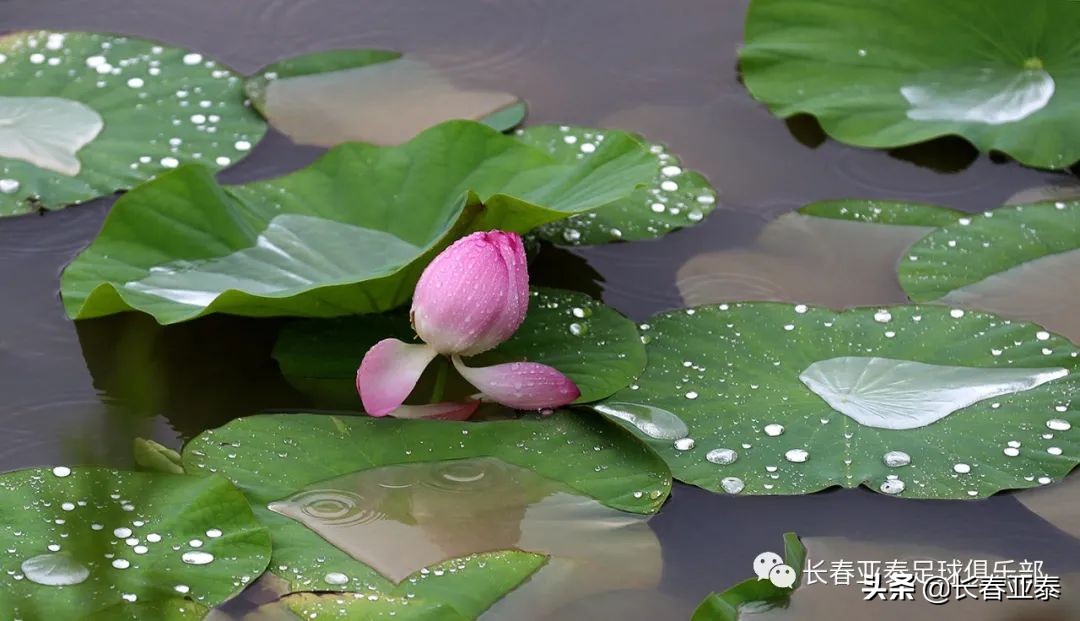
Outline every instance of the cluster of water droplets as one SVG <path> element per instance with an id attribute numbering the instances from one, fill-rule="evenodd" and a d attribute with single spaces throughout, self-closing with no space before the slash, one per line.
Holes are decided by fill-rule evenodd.
<path id="1" fill-rule="evenodd" d="M 101 34 L 36 31 L 9 40 L 7 55 L 0 55 L 0 78 L 36 80 L 56 85 L 56 97 L 83 104 L 104 117 L 104 130 L 79 154 L 83 169 L 92 168 L 97 174 L 92 182 L 102 194 L 131 184 L 131 170 L 145 177 L 190 161 L 214 167 L 224 167 L 243 157 L 261 136 L 263 124 L 242 104 L 242 77 L 197 53 L 167 47 L 145 40 Z M 0 162 L 0 194 L 42 193 L 47 202 L 49 189 L 69 183 L 59 177 L 23 179 L 14 171 L 25 169 Z M 110 129 L 113 124 L 129 132 L 134 128 L 146 137 L 142 144 L 128 136 L 114 139 Z M 114 102 L 97 110 L 97 99 L 115 100 L 120 97 L 130 98 L 130 103 L 120 107 Z M 108 157 L 96 157 L 95 142 L 109 142 Z M 33 127 L 27 127 L 27 138 L 34 140 Z M 48 92 L 41 87 L 33 89 L 40 97 Z"/>
<path id="2" fill-rule="evenodd" d="M 685 170 L 678 159 L 661 145 L 654 144 L 649 146 L 650 153 L 656 158 L 657 174 L 651 186 L 642 188 L 615 204 L 548 225 L 543 229 L 545 234 L 567 244 L 596 243 L 604 241 L 658 236 L 678 228 L 699 222 L 716 207 L 717 194 L 699 174 Z M 608 136 L 607 132 L 568 126 L 558 126 L 558 134 L 539 145 L 559 157 L 583 160 L 598 152 Z M 520 136 L 529 130 L 519 130 Z"/>

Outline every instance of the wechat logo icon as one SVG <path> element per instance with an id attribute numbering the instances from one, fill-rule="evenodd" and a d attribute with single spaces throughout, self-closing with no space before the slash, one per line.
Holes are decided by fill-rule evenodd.
<path id="1" fill-rule="evenodd" d="M 782 557 L 772 552 L 765 552 L 758 555 L 753 562 L 753 569 L 759 580 L 768 579 L 774 586 L 785 589 L 792 588 L 796 581 L 796 571 L 791 566 L 784 564 Z"/>

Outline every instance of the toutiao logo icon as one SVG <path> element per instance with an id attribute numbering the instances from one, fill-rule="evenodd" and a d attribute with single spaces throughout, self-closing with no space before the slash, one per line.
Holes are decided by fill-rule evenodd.
<path id="1" fill-rule="evenodd" d="M 754 570 L 759 580 L 769 579 L 772 584 L 779 588 L 790 588 L 796 583 L 796 574 L 795 569 L 784 563 L 782 557 L 772 552 L 765 552 L 758 555 L 754 560 L 753 564 Z"/>

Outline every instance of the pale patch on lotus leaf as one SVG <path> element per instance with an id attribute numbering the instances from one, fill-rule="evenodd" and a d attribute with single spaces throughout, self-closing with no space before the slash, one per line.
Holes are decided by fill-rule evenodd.
<path id="1" fill-rule="evenodd" d="M 921 226 L 874 224 L 808 216 L 790 212 L 769 223 L 751 246 L 701 254 L 690 259 L 678 271 L 676 284 L 688 307 L 730 301 L 752 300 L 801 302 L 837 308 L 860 305 L 885 304 L 903 300 L 894 276 L 896 263 L 907 247 L 934 229 Z"/>
<path id="2" fill-rule="evenodd" d="M 901 87 L 900 92 L 912 107 L 906 113 L 911 120 L 973 122 L 995 125 L 1019 121 L 1043 109 L 1049 102 L 1055 91 L 1055 80 L 1043 69 L 1024 69 L 1017 71 L 1004 67 L 990 67 L 963 71 L 951 68 L 918 76 L 915 83 Z"/>
<path id="3" fill-rule="evenodd" d="M 799 377 L 804 384 L 836 410 L 867 426 L 894 430 L 912 429 L 929 425 L 959 410 L 989 398 L 1026 391 L 1069 374 L 1065 368 L 1034 369 L 1014 368 L 987 368 L 948 366 L 876 357 L 858 357 L 848 356 L 829 359 L 812 363 Z"/>
<path id="4" fill-rule="evenodd" d="M 299 143 L 330 147 L 347 141 L 360 141 L 383 145 L 394 145 L 406 142 L 425 129 L 451 119 L 481 119 L 519 102 L 514 95 L 503 92 L 465 89 L 455 84 L 437 69 L 420 60 L 403 58 L 395 60 L 343 70 L 271 80 L 267 85 L 263 112 L 272 125 Z"/>
<path id="5" fill-rule="evenodd" d="M 1080 287 L 1067 284 L 1075 282 L 1080 270 L 1080 249 L 1045 256 L 1020 264 L 971 284 L 951 291 L 939 300 L 940 303 L 958 307 L 979 309 L 1006 316 L 1019 318 L 1039 324 L 1080 343 Z"/>
<path id="6" fill-rule="evenodd" d="M 70 176 L 76 176 L 81 171 L 81 164 L 77 156 L 79 150 L 94 139 L 103 130 L 104 122 L 100 114 L 82 102 L 56 97 L 0 97 L 0 156 L 24 161 L 42 168 Z"/>

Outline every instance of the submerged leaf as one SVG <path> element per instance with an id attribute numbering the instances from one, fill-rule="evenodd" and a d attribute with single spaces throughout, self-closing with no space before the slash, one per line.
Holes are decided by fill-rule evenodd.
<path id="1" fill-rule="evenodd" d="M 944 4 L 931 0 L 826 0 L 809 3 L 798 0 L 752 0 L 746 21 L 746 43 L 740 53 L 740 67 L 748 90 L 784 119 L 802 113 L 813 114 L 832 138 L 858 146 L 884 148 L 906 145 L 948 135 L 960 135 L 982 151 L 1001 150 L 1027 165 L 1059 169 L 1080 160 L 1080 124 L 1074 122 L 1080 55 L 1071 42 L 1080 22 L 1080 4 L 1055 0 L 962 0 Z"/>
<path id="2" fill-rule="evenodd" d="M 254 316 L 286 315 L 329 316 L 385 311 L 406 302 L 423 267 L 446 245 L 470 231 L 497 229 L 519 232 L 604 205 L 628 193 L 654 173 L 651 154 L 632 136 L 613 132 L 593 157 L 580 162 L 561 163 L 539 150 L 474 122 L 454 121 L 430 129 L 403 146 L 382 148 L 357 142 L 338 146 L 307 168 L 273 180 L 221 187 L 206 169 L 187 166 L 141 186 L 118 200 L 97 239 L 65 269 L 60 283 L 66 309 L 72 318 L 88 318 L 136 309 L 146 312 L 165 325 L 216 312 Z"/>
<path id="3" fill-rule="evenodd" d="M 478 120 L 502 132 L 518 124 L 525 116 L 525 106 L 513 94 L 464 88 L 456 84 L 437 68 L 423 61 L 390 51 L 361 49 L 320 52 L 294 57 L 266 67 L 246 82 L 245 89 L 257 108 L 274 127 L 299 143 L 330 147 L 350 140 L 390 145 L 406 142 L 424 130 L 445 121 L 456 119 Z"/>
<path id="4" fill-rule="evenodd" d="M 684 301 L 691 306 L 715 303 L 753 300 L 799 302 L 837 307 L 892 303 L 904 300 L 894 281 L 895 266 L 907 247 L 937 227 L 955 222 L 965 213 L 932 205 L 889 201 L 836 200 L 813 203 L 769 222 L 749 245 L 699 254 L 680 266 L 676 283 Z"/>
<path id="5" fill-rule="evenodd" d="M 17 215 L 39 208 L 58 208 L 129 188 L 183 163 L 199 163 L 216 170 L 243 158 L 265 132 L 265 124 L 246 107 L 237 74 L 200 54 L 142 39 L 98 33 L 24 31 L 0 37 L 0 172 L 0 216 Z"/>

